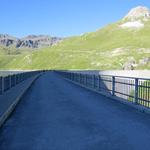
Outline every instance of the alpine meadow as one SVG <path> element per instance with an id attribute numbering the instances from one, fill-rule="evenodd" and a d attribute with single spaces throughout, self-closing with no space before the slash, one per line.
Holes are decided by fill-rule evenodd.
<path id="1" fill-rule="evenodd" d="M 141 6 L 137 6 L 139 7 L 134 8 L 121 20 L 115 23 L 110 24 L 94 32 L 86 33 L 80 36 L 69 37 L 61 39 L 59 42 L 54 44 L 50 46 L 46 46 L 35 49 L 23 48 L 19 48 L 19 49 L 14 46 L 10 45 L 6 47 L 2 45 L 0 49 L 0 68 L 6 70 L 10 69 L 17 70 L 23 69 L 27 70 L 32 69 L 99 69 L 103 70 L 114 69 L 136 70 L 139 69 L 150 69 L 150 12 L 148 8 Z"/>

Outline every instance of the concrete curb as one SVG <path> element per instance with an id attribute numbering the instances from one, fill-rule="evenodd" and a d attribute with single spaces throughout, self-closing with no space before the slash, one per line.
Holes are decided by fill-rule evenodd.
<path id="1" fill-rule="evenodd" d="M 33 84 L 41 75 L 40 73 L 39 75 L 37 75 L 32 79 L 30 83 L 27 84 L 27 85 L 17 97 L 14 101 L 4 113 L 0 118 L 0 128 L 2 126 L 11 114 L 13 112 L 17 105 L 20 101 L 20 100 L 27 91 Z"/>
<path id="2" fill-rule="evenodd" d="M 85 88 L 91 91 L 95 92 L 104 96 L 111 99 L 111 100 L 116 101 L 120 103 L 124 104 L 135 109 L 135 110 L 139 111 L 143 113 L 149 114 L 150 116 L 150 109 L 145 107 L 141 105 L 138 105 L 128 101 L 125 99 L 114 96 L 113 96 L 106 94 L 105 94 L 101 92 L 85 86 L 75 82 L 68 79 L 64 78 L 66 80 L 81 87 Z"/>

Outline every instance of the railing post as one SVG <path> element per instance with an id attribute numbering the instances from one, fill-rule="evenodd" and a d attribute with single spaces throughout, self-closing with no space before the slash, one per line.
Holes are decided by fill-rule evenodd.
<path id="1" fill-rule="evenodd" d="M 14 87 L 17 83 L 16 73 L 14 76 Z"/>
<path id="2" fill-rule="evenodd" d="M 81 79 L 81 75 L 82 76 L 80 72 L 79 77 L 79 81 L 80 85 L 82 81 Z"/>
<path id="3" fill-rule="evenodd" d="M 21 82 L 20 81 L 20 74 L 18 74 L 18 79 L 17 83 Z"/>
<path id="4" fill-rule="evenodd" d="M 98 89 L 100 92 L 101 88 L 101 78 L 99 74 L 98 76 Z"/>
<path id="5" fill-rule="evenodd" d="M 73 76 L 72 72 L 70 73 L 71 81 L 73 81 Z"/>
<path id="6" fill-rule="evenodd" d="M 86 75 L 84 73 L 84 84 L 86 87 Z"/>
<path id="7" fill-rule="evenodd" d="M 9 89 L 11 89 L 12 85 L 11 80 L 12 76 L 10 74 L 9 77 Z"/>
<path id="8" fill-rule="evenodd" d="M 95 75 L 93 75 L 93 87 L 95 90 Z"/>
<path id="9" fill-rule="evenodd" d="M 138 104 L 138 78 L 135 78 L 135 89 L 134 102 L 136 104 Z"/>
<path id="10" fill-rule="evenodd" d="M 84 83 L 86 87 L 87 83 L 86 80 L 87 80 L 86 78 L 86 74 L 84 74 Z"/>
<path id="11" fill-rule="evenodd" d="M 85 76 L 86 86 L 88 86 L 87 81 L 87 74 L 85 74 Z"/>
<path id="12" fill-rule="evenodd" d="M 70 75 L 69 79 L 72 80 L 72 73 L 70 71 Z"/>
<path id="13" fill-rule="evenodd" d="M 74 81 L 74 73 L 72 73 L 72 81 Z"/>
<path id="14" fill-rule="evenodd" d="M 3 77 L 0 77 L 0 84 L 1 82 L 0 89 L 0 96 L 3 92 Z"/>
<path id="15" fill-rule="evenodd" d="M 2 95 L 4 92 L 5 86 L 4 83 L 5 85 L 4 78 L 6 77 L 2 77 Z"/>
<path id="16" fill-rule="evenodd" d="M 77 77 L 77 73 L 75 73 L 75 81 L 78 82 Z"/>
<path id="17" fill-rule="evenodd" d="M 74 73 L 74 80 L 76 83 L 76 73 Z"/>
<path id="18" fill-rule="evenodd" d="M 115 96 L 115 76 L 112 76 L 112 96 Z"/>
<path id="19" fill-rule="evenodd" d="M 72 73 L 70 71 L 70 80 L 72 80 Z"/>

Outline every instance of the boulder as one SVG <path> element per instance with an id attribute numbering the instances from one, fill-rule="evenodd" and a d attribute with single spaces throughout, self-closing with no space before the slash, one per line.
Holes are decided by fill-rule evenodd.
<path id="1" fill-rule="evenodd" d="M 129 60 L 123 64 L 123 70 L 134 70 L 137 65 L 136 62 L 136 60 L 132 57 L 127 59 Z"/>
<path id="2" fill-rule="evenodd" d="M 150 61 L 150 57 L 145 57 L 147 58 L 144 58 L 139 61 L 139 65 L 145 65 L 149 63 Z"/>

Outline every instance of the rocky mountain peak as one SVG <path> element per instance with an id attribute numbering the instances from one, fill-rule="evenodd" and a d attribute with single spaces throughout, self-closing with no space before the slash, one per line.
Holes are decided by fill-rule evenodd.
<path id="1" fill-rule="evenodd" d="M 130 10 L 128 14 L 124 17 L 124 19 L 128 19 L 134 21 L 132 20 L 142 19 L 140 18 L 150 19 L 150 12 L 149 8 L 148 8 L 144 6 L 140 6 L 136 7 Z"/>
<path id="2" fill-rule="evenodd" d="M 26 37 L 20 39 L 9 35 L 7 34 L 0 34 L 0 45 L 7 46 L 5 47 L 9 46 L 13 46 L 17 48 L 38 48 L 52 46 L 57 44 L 63 40 L 62 38 L 56 37 L 52 37 L 48 35 L 30 35 Z"/>
<path id="3" fill-rule="evenodd" d="M 145 27 L 145 22 L 149 20 L 150 20 L 150 11 L 147 7 L 141 6 L 137 6 L 139 7 L 136 7 L 130 10 L 128 14 L 124 17 L 122 21 L 123 21 L 121 25 L 119 26 L 122 28 L 126 28 L 135 29 L 133 30 L 141 29 Z"/>

